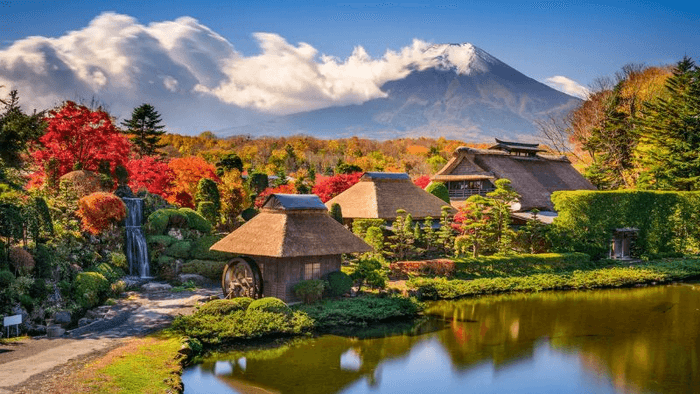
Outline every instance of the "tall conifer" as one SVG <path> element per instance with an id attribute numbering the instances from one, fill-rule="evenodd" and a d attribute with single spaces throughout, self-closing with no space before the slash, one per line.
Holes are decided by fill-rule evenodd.
<path id="1" fill-rule="evenodd" d="M 130 135 L 130 139 L 135 146 L 141 156 L 153 156 L 158 154 L 156 149 L 163 148 L 166 144 L 160 144 L 160 138 L 165 132 L 164 127 L 161 123 L 161 116 L 151 104 L 143 104 L 132 111 L 131 118 L 123 121 L 121 125 L 126 128 L 125 133 Z"/>

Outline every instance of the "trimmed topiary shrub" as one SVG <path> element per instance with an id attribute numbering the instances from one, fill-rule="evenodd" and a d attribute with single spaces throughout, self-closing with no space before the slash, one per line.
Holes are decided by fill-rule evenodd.
<path id="1" fill-rule="evenodd" d="M 209 234 L 212 230 L 212 224 L 206 219 L 195 211 L 189 208 L 181 208 L 177 211 L 187 217 L 188 227 L 192 229 L 196 230 L 204 234 Z"/>
<path id="2" fill-rule="evenodd" d="M 126 207 L 120 198 L 111 193 L 100 192 L 96 192 L 82 198 L 78 202 L 78 209 L 76 213 L 81 219 L 83 228 L 87 231 L 95 235 L 99 234 L 114 224 L 122 220 L 126 217 Z"/>
<path id="3" fill-rule="evenodd" d="M 245 221 L 249 221 L 250 220 L 258 214 L 258 210 L 252 207 L 250 207 L 243 210 L 240 215 Z"/>
<path id="4" fill-rule="evenodd" d="M 198 203 L 197 209 L 197 213 L 209 221 L 210 223 L 215 224 L 218 222 L 218 215 L 219 217 L 218 211 L 214 202 L 208 201 L 202 201 Z"/>
<path id="5" fill-rule="evenodd" d="M 310 280 L 304 280 L 294 285 L 293 290 L 296 296 L 307 304 L 316 302 L 321 300 L 324 290 L 326 286 L 324 280 L 312 279 Z"/>
<path id="6" fill-rule="evenodd" d="M 79 306 L 86 309 L 89 309 L 100 304 L 100 303 L 106 296 L 110 289 L 109 281 L 104 276 L 98 272 L 80 272 L 77 276 L 74 282 L 73 289 L 73 293 Z"/>
<path id="7" fill-rule="evenodd" d="M 184 240 L 182 241 L 178 241 L 169 246 L 164 252 L 164 254 L 172 257 L 185 259 L 189 257 L 192 245 L 191 241 Z"/>
<path id="8" fill-rule="evenodd" d="M 326 279 L 328 283 L 327 290 L 328 295 L 335 297 L 345 294 L 349 293 L 352 289 L 353 281 L 349 275 L 341 271 L 334 271 L 327 274 Z"/>
<path id="9" fill-rule="evenodd" d="M 215 300 L 206 303 L 199 308 L 196 313 L 210 315 L 227 315 L 236 311 L 245 311 L 254 300 L 247 297 L 237 297 L 239 298 Z"/>
<path id="10" fill-rule="evenodd" d="M 146 230 L 149 234 L 158 235 L 163 235 L 165 232 L 168 226 L 170 215 L 173 213 L 177 213 L 177 209 L 162 209 L 154 212 L 149 215 L 147 219 Z"/>
<path id="11" fill-rule="evenodd" d="M 146 240 L 149 245 L 154 244 L 161 246 L 164 248 L 169 246 L 178 240 L 176 238 L 166 235 L 150 235 L 146 237 Z"/>
<path id="12" fill-rule="evenodd" d="M 15 280 L 15 276 L 10 271 L 6 270 L 1 270 L 0 273 L 0 288 L 4 289 L 9 287 L 14 281 Z"/>
<path id="13" fill-rule="evenodd" d="M 277 298 L 273 297 L 264 297 L 259 299 L 252 302 L 247 309 L 247 311 L 261 311 L 286 314 L 288 315 L 291 314 L 291 310 L 287 304 L 283 301 Z"/>
<path id="14" fill-rule="evenodd" d="M 223 238 L 221 235 L 206 235 L 192 241 L 191 255 L 201 260 L 211 260 L 222 261 L 230 259 L 230 254 L 217 251 L 210 251 L 209 248 L 218 241 Z"/>
<path id="15" fill-rule="evenodd" d="M 194 259 L 196 260 L 191 260 L 183 264 L 182 269 L 182 273 L 187 274 L 196 274 L 201 275 L 215 282 L 220 281 L 223 273 L 223 270 L 227 262 L 225 261 L 220 261 L 202 260 Z"/>
<path id="16" fill-rule="evenodd" d="M 449 192 L 445 184 L 441 182 L 431 182 L 424 190 L 432 194 L 446 202 L 448 204 L 450 203 Z"/>
<path id="17" fill-rule="evenodd" d="M 341 206 L 337 203 L 333 203 L 331 206 L 330 211 L 330 216 L 339 223 L 343 225 L 343 219 L 342 210 Z"/>

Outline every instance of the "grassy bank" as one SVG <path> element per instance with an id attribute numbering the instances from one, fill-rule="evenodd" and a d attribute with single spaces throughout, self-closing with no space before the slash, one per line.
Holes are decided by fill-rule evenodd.
<path id="1" fill-rule="evenodd" d="M 576 270 L 518 276 L 481 278 L 472 280 L 436 278 L 414 278 L 408 281 L 407 286 L 418 291 L 421 299 L 451 299 L 463 297 L 508 292 L 530 292 L 546 290 L 585 289 L 620 287 L 632 286 L 641 284 L 670 282 L 700 276 L 700 259 L 668 259 L 632 265 L 622 265 L 625 263 L 615 263 L 611 266 L 586 270 Z"/>
<path id="2" fill-rule="evenodd" d="M 178 352 L 181 346 L 181 337 L 159 333 L 161 334 L 131 340 L 124 345 L 110 351 L 103 357 L 87 365 L 79 371 L 65 379 L 54 381 L 51 388 L 46 392 L 77 393 L 171 393 L 180 392 L 182 388 L 181 378 L 182 366 L 181 358 Z"/>

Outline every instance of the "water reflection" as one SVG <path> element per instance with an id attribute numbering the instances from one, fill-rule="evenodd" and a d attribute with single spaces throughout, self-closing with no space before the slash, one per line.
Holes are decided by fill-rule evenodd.
<path id="1" fill-rule="evenodd" d="M 425 313 L 433 317 L 399 335 L 364 339 L 328 335 L 319 338 L 297 341 L 281 347 L 251 352 L 235 352 L 187 370 L 183 376 L 186 393 L 215 392 L 202 381 L 207 373 L 215 377 L 217 388 L 224 384 L 230 392 L 251 393 L 255 392 L 348 393 L 374 391 L 383 393 L 400 392 L 512 392 L 635 393 L 639 392 L 670 393 L 698 392 L 700 378 L 698 354 L 700 330 L 700 287 L 693 283 L 645 288 L 512 295 L 433 303 Z"/>

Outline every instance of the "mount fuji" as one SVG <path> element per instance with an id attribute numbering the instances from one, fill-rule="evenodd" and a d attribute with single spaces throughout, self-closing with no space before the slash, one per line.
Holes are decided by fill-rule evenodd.
<path id="1" fill-rule="evenodd" d="M 223 136 L 244 134 L 273 136 L 303 134 L 321 138 L 345 138 L 353 136 L 382 140 L 406 137 L 442 137 L 472 142 L 492 142 L 494 137 L 517 141 L 535 141 L 537 136 L 536 120 L 551 116 L 562 116 L 579 105 L 581 100 L 561 92 L 526 76 L 472 44 L 441 44 L 427 47 L 423 52 L 423 57 L 410 65 L 410 72 L 403 78 L 386 82 L 381 87 L 384 97 L 373 99 L 357 105 L 331 107 L 276 117 L 265 122 L 219 130 L 216 134 Z"/>

